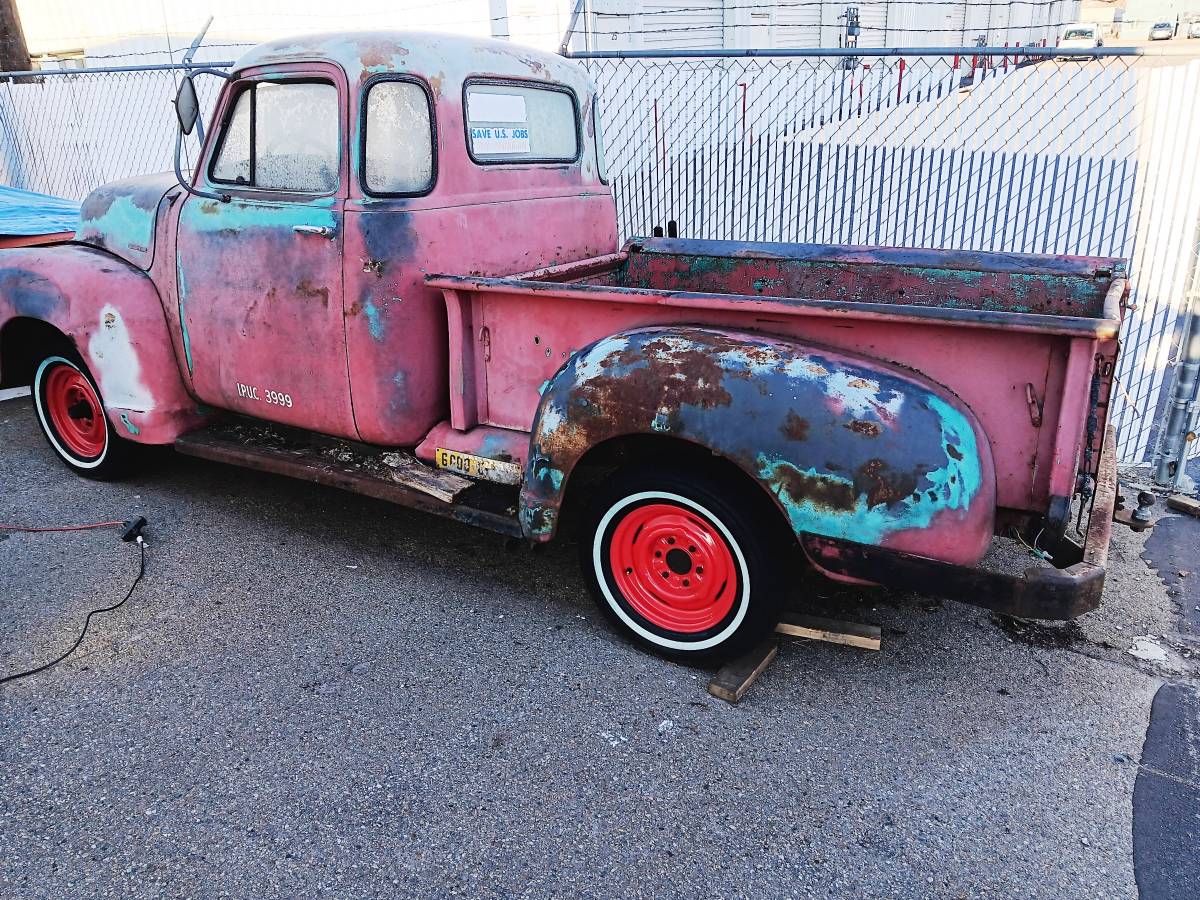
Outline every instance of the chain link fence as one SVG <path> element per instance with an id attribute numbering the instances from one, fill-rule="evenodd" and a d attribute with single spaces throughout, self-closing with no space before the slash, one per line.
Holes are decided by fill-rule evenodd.
<path id="1" fill-rule="evenodd" d="M 2 74 L 0 84 L 0 184 L 80 200 L 93 189 L 106 181 L 171 169 L 177 125 L 172 104 L 184 66 L 167 64 L 154 66 L 107 68 Z M 220 78 L 201 75 L 195 80 L 206 122 L 221 88 Z M 226 69 L 231 62 L 204 65 Z M 185 153 L 195 149 L 185 144 Z"/>
<path id="2" fill-rule="evenodd" d="M 663 232 L 698 238 L 903 246 L 966 250 L 1118 256 L 1129 259 L 1135 309 L 1127 319 L 1112 420 L 1117 425 L 1122 462 L 1139 463 L 1153 457 L 1183 334 L 1200 285 L 1196 264 L 1200 225 L 1200 61 L 1103 50 L 1078 60 L 1047 51 L 974 48 L 599 53 L 576 55 L 601 88 L 603 124 L 622 237 Z M 171 103 L 182 67 L 170 65 L 19 74 L 0 83 L 0 183 L 78 199 L 105 181 L 170 168 L 176 130 Z M 201 76 L 196 80 L 207 119 L 220 87 L 219 79 Z M 1185 417 L 1194 432 L 1197 405 Z"/>
<path id="3" fill-rule="evenodd" d="M 1051 51 L 862 49 L 849 51 L 575 54 L 597 81 L 603 101 L 602 120 L 623 238 L 660 232 L 694 238 L 899 246 L 978 251 L 1114 256 L 1129 259 L 1135 309 L 1124 324 L 1124 346 L 1113 413 L 1123 463 L 1141 463 L 1156 450 L 1160 412 L 1196 282 L 1200 220 L 1200 60 L 1156 58 L 1115 50 L 1076 60 Z"/>

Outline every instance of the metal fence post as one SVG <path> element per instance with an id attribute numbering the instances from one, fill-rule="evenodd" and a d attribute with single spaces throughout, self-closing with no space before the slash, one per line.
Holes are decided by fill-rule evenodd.
<path id="1" fill-rule="evenodd" d="M 1186 296 L 1188 303 L 1184 324 L 1181 330 L 1180 358 L 1175 371 L 1170 399 L 1166 407 L 1165 422 L 1158 450 L 1155 455 L 1154 480 L 1157 484 L 1178 490 L 1184 482 L 1188 458 L 1194 442 L 1197 416 L 1200 412 L 1200 241 L 1193 257 Z"/>

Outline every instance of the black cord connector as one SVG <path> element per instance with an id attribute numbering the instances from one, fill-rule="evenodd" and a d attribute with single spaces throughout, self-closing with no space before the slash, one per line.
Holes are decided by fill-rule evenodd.
<path id="1" fill-rule="evenodd" d="M 130 542 L 140 537 L 143 537 L 143 531 L 148 525 L 147 520 L 140 516 L 135 519 L 126 522 L 121 536 L 122 542 Z"/>

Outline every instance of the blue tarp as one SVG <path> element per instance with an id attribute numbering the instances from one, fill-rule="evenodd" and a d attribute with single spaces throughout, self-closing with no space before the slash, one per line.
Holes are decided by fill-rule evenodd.
<path id="1" fill-rule="evenodd" d="M 80 202 L 54 196 L 21 190 L 0 185 L 0 236 L 26 236 L 75 231 L 79 225 Z"/>

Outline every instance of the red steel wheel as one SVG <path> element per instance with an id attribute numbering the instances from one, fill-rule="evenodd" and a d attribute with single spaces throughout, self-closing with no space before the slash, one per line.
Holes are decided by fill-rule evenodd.
<path id="1" fill-rule="evenodd" d="M 617 588 L 635 610 L 653 624 L 665 630 L 685 634 L 702 633 L 721 623 L 733 608 L 739 582 L 733 550 L 718 528 L 698 512 L 677 502 L 659 502 L 633 507 L 619 519 L 609 543 L 610 565 Z"/>
<path id="2" fill-rule="evenodd" d="M 46 439 L 59 458 L 76 473 L 94 479 L 108 479 L 121 476 L 129 470 L 138 446 L 115 434 L 110 427 L 101 395 L 84 364 L 74 353 L 68 352 L 63 355 L 49 355 L 43 358 L 35 373 L 32 393 L 38 419 Z"/>
<path id="3" fill-rule="evenodd" d="M 55 362 L 43 372 L 43 401 L 54 431 L 66 450 L 82 461 L 96 460 L 103 455 L 107 441 L 107 426 L 102 405 L 95 389 L 79 369 L 65 362 Z"/>
<path id="4" fill-rule="evenodd" d="M 757 493 L 733 471 L 636 464 L 611 475 L 593 496 L 580 551 L 582 568 L 592 594 L 607 618 L 632 641 L 659 655 L 683 661 L 714 662 L 739 654 L 764 638 L 777 623 L 786 590 L 785 578 L 798 557 L 789 529 L 765 493 Z"/>

